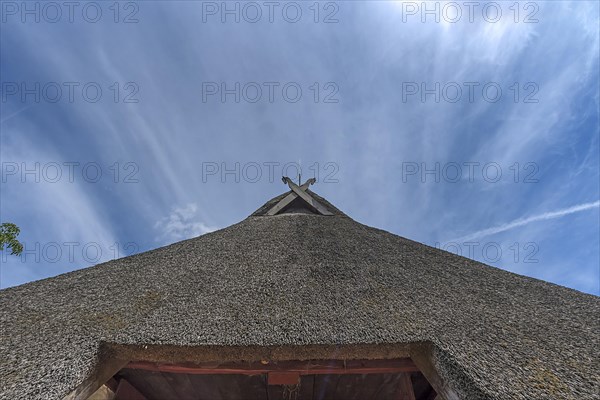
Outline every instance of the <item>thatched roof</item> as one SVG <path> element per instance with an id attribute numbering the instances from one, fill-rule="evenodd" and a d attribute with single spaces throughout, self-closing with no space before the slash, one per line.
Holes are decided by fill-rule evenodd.
<path id="1" fill-rule="evenodd" d="M 435 350 L 438 371 L 463 399 L 598 399 L 600 391 L 600 298 L 504 271 L 355 222 L 321 198 L 317 198 L 335 214 L 331 216 L 293 213 L 265 217 L 265 212 L 280 196 L 240 223 L 215 232 L 150 251 L 51 278 L 0 291 L 0 399 L 60 399 L 75 389 L 91 373 L 107 348 L 156 349 L 166 349 L 164 357 L 176 357 L 177 350 L 193 347 L 221 350 L 231 358 L 225 348 L 232 346 L 243 356 L 244 348 L 323 345 L 329 348 L 348 345 L 394 346 L 400 344 L 429 343 Z"/>

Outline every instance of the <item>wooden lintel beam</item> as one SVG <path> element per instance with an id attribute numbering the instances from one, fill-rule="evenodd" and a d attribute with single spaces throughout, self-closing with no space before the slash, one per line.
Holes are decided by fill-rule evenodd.
<path id="1" fill-rule="evenodd" d="M 187 365 L 160 364 L 145 362 L 131 362 L 125 368 L 175 373 L 194 374 L 229 374 L 254 375 L 267 374 L 271 372 L 283 371 L 297 373 L 301 375 L 326 375 L 368 374 L 401 373 L 418 371 L 416 365 L 409 359 L 400 359 L 396 360 L 362 360 L 315 362 L 302 362 L 298 361 L 282 362 L 273 365 L 257 363 L 243 364 L 233 363 L 198 365 L 191 366 Z"/>
<path id="2" fill-rule="evenodd" d="M 268 375 L 267 381 L 268 385 L 296 385 L 300 383 L 300 375 L 298 372 L 278 371 L 270 371 Z"/>

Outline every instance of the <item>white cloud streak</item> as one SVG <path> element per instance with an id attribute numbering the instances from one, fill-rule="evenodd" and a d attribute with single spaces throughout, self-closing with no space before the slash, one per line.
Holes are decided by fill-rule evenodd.
<path id="1" fill-rule="evenodd" d="M 459 238 L 448 241 L 449 242 L 464 242 L 503 232 L 514 228 L 523 226 L 535 222 L 553 219 L 579 212 L 600 207 L 600 201 L 595 201 L 597 202 L 586 203 L 559 210 L 545 213 L 525 218 L 521 218 L 505 224 L 498 226 L 481 230 Z"/>

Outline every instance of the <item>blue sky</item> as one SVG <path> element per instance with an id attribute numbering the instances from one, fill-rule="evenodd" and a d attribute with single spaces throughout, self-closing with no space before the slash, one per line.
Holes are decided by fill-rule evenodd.
<path id="1" fill-rule="evenodd" d="M 262 3 L 226 2 L 232 13 L 224 13 L 221 2 L 167 1 L 137 2 L 81 2 L 72 12 L 59 1 L 60 10 L 33 2 L 2 2 L 1 43 L 1 220 L 18 223 L 27 252 L 20 257 L 1 255 L 0 287 L 4 288 L 55 275 L 222 228 L 243 219 L 270 198 L 286 190 L 280 179 L 284 169 L 295 178 L 297 162 L 308 179 L 318 172 L 316 191 L 359 222 L 474 258 L 494 266 L 594 294 L 600 295 L 599 132 L 599 7 L 597 2 L 476 2 L 472 11 L 462 2 L 429 3 L 430 14 L 417 2 L 386 1 L 318 2 L 276 2 L 272 10 Z"/>

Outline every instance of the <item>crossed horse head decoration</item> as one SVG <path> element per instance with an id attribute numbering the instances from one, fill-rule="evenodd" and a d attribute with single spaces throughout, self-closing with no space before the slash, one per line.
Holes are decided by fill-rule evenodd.
<path id="1" fill-rule="evenodd" d="M 309 207 L 311 209 L 315 211 L 319 214 L 329 216 L 333 215 L 330 211 L 312 196 L 307 190 L 310 186 L 316 182 L 316 178 L 311 178 L 301 185 L 297 185 L 288 177 L 282 177 L 282 181 L 288 185 L 291 190 L 291 192 L 271 208 L 266 214 L 271 216 L 279 213 L 287 206 L 298 198 L 304 201 Z"/>

